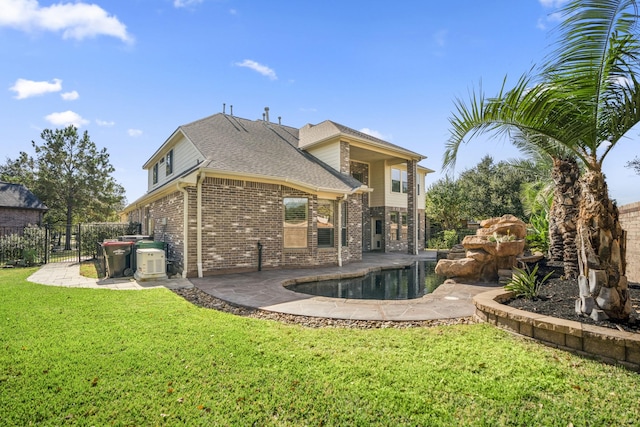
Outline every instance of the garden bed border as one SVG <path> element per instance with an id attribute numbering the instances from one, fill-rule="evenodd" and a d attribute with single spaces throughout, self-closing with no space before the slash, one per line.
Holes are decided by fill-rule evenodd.
<path id="1" fill-rule="evenodd" d="M 476 295 L 473 299 L 476 320 L 486 322 L 501 328 L 538 341 L 547 345 L 583 356 L 597 359 L 610 364 L 619 364 L 631 370 L 640 372 L 640 334 L 602 327 L 548 316 L 517 309 L 501 303 L 513 298 L 513 293 L 500 288 Z"/>

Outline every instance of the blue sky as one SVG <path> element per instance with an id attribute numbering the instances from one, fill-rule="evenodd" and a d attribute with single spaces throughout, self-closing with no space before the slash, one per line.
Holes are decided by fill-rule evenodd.
<path id="1" fill-rule="evenodd" d="M 222 111 L 223 102 L 238 116 L 258 120 L 268 105 L 271 120 L 298 127 L 328 119 L 371 134 L 428 156 L 421 164 L 438 172 L 428 176 L 427 186 L 443 176 L 441 164 L 455 97 L 467 98 L 469 91 L 481 86 L 489 96 L 496 93 L 506 75 L 511 83 L 543 59 L 552 40 L 550 32 L 557 23 L 554 14 L 561 0 L 463 0 L 455 2 L 417 1 L 354 1 L 132 0 L 52 1 L 38 0 L 0 0 L 0 125 L 3 135 L 0 147 L 0 162 L 17 157 L 21 150 L 32 154 L 31 141 L 39 142 L 42 129 L 63 127 L 72 123 L 87 131 L 98 148 L 106 147 L 116 168 L 115 179 L 126 188 L 129 203 L 146 193 L 146 174 L 142 165 L 178 126 Z M 640 200 L 640 177 L 623 165 L 637 155 L 637 142 L 640 132 L 634 131 L 610 153 L 604 164 L 611 195 L 621 205 Z M 497 161 L 519 156 L 506 140 L 480 136 L 461 148 L 455 173 L 474 166 L 487 153 Z"/>

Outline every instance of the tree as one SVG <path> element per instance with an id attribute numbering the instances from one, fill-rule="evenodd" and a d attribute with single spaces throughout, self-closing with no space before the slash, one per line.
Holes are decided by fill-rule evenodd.
<path id="1" fill-rule="evenodd" d="M 634 169 L 634 170 L 636 174 L 640 174 L 640 159 L 639 157 L 635 157 L 634 160 L 630 161 L 627 162 L 625 166 L 625 167 Z"/>
<path id="2" fill-rule="evenodd" d="M 560 25 L 558 43 L 543 68 L 532 78 L 524 74 L 512 90 L 501 90 L 497 97 L 486 100 L 484 95 L 472 97 L 470 106 L 458 101 L 458 113 L 452 120 L 453 129 L 445 157 L 445 163 L 453 161 L 459 147 L 467 135 L 493 130 L 523 134 L 543 151 L 552 152 L 556 149 L 571 153 L 581 161 L 586 170 L 579 179 L 581 192 L 577 225 L 577 246 L 581 288 L 580 309 L 588 313 L 592 301 L 610 317 L 619 320 L 628 320 L 631 309 L 625 274 L 625 247 L 616 204 L 610 199 L 601 164 L 609 152 L 640 120 L 640 87 L 637 76 L 640 65 L 640 46 L 635 32 L 638 19 L 636 0 L 573 0 L 562 8 L 563 21 Z"/>
<path id="3" fill-rule="evenodd" d="M 520 194 L 521 187 L 524 183 L 537 180 L 536 171 L 532 170 L 526 170 L 521 167 L 515 167 L 510 163 L 502 161 L 495 164 L 491 156 L 485 156 L 475 167 L 462 172 L 457 181 L 465 201 L 464 205 L 467 218 L 482 219 L 502 216 L 506 214 L 511 214 L 521 218 L 525 216 Z"/>
<path id="4" fill-rule="evenodd" d="M 435 222 L 441 224 L 444 230 L 452 230 L 459 226 L 462 221 L 467 218 L 464 213 L 464 197 L 456 181 L 447 176 L 437 181 L 430 186 L 425 193 L 425 210 L 426 216 Z"/>
<path id="5" fill-rule="evenodd" d="M 75 222 L 100 222 L 117 220 L 117 211 L 125 205 L 124 189 L 111 175 L 115 170 L 110 163 L 106 148 L 98 150 L 86 131 L 80 136 L 75 126 L 69 126 L 63 129 L 50 130 L 46 129 L 40 134 L 44 144 L 39 145 L 32 141 L 35 152 L 35 159 L 22 152 L 17 160 L 9 160 L 0 169 L 3 178 L 24 183 L 48 206 L 49 210 L 45 218 L 46 223 L 63 222 L 67 228 L 65 247 L 70 249 L 71 225 Z"/>

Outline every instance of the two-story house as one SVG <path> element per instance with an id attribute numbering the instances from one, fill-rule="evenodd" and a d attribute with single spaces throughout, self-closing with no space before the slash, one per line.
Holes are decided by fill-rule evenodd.
<path id="1" fill-rule="evenodd" d="M 274 268 L 338 265 L 362 259 L 362 251 L 402 251 L 413 253 L 424 247 L 424 184 L 426 174 L 433 171 L 418 165 L 424 156 L 382 140 L 330 121 L 297 129 L 269 121 L 267 114 L 264 120 L 247 120 L 223 112 L 179 127 L 157 150 L 143 166 L 148 172 L 148 192 L 125 208 L 123 215 L 128 221 L 141 222 L 144 233 L 167 243 L 170 257 L 180 266 L 184 276 L 192 277 L 225 272 Z"/>

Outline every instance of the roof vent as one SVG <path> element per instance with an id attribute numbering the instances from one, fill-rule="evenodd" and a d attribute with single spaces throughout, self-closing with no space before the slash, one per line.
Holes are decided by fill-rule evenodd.
<path id="1" fill-rule="evenodd" d="M 281 116 L 278 116 L 278 124 L 281 125 Z"/>
<path id="2" fill-rule="evenodd" d="M 266 120 L 267 122 L 271 121 L 269 119 L 269 107 L 265 107 L 264 109 L 265 111 Z"/>
<path id="3" fill-rule="evenodd" d="M 233 105 L 230 105 L 230 115 L 233 116 Z"/>
<path id="4" fill-rule="evenodd" d="M 223 114 L 226 114 L 226 103 L 223 103 Z"/>

